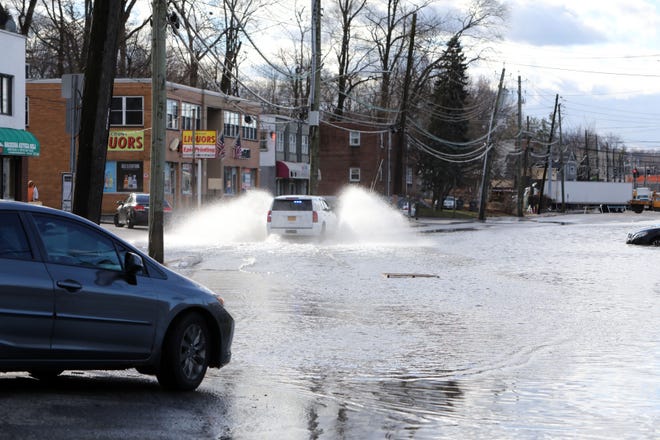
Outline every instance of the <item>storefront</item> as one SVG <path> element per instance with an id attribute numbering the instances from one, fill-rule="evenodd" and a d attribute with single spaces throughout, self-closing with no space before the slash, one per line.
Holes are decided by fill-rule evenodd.
<path id="1" fill-rule="evenodd" d="M 24 157 L 32 157 L 39 156 L 40 152 L 40 144 L 33 134 L 28 131 L 4 127 L 0 127 L 0 168 L 2 172 L 2 179 L 0 182 L 0 194 L 2 199 L 15 200 L 24 200 L 23 193 L 26 189 L 28 176 L 24 176 Z"/>
<path id="2" fill-rule="evenodd" d="M 282 161 L 276 161 L 276 181 L 277 195 L 296 194 L 308 194 L 310 174 L 310 165 L 306 163 Z"/>

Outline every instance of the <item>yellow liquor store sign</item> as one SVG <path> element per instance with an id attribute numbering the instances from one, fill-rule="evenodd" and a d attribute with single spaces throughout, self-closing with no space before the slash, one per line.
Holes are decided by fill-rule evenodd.
<path id="1" fill-rule="evenodd" d="M 130 131 L 120 130 L 110 130 L 108 138 L 108 151 L 144 151 L 145 146 L 144 139 L 144 130 L 134 130 Z"/>
<path id="2" fill-rule="evenodd" d="M 185 158 L 193 158 L 193 148 L 194 150 L 194 156 L 196 159 L 211 158 L 216 158 L 216 148 L 217 134 L 215 130 L 196 130 L 193 137 L 193 130 L 184 130 L 182 134 L 182 156 Z"/>

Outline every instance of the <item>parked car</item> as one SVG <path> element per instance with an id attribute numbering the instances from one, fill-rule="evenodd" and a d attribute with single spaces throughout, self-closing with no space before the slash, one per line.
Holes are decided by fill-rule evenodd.
<path id="1" fill-rule="evenodd" d="M 400 204 L 399 202 L 401 212 L 406 216 L 415 217 L 416 215 L 416 205 L 413 201 L 412 203 L 406 200 L 403 200 Z"/>
<path id="2" fill-rule="evenodd" d="M 130 193 L 125 200 L 117 202 L 118 206 L 114 218 L 114 225 L 121 228 L 125 224 L 128 228 L 132 228 L 137 225 L 147 226 L 149 219 L 149 211 L 150 195 L 145 193 Z M 164 198 L 163 203 L 163 220 L 166 224 L 170 219 L 172 211 L 171 205 Z"/>
<path id="3" fill-rule="evenodd" d="M 448 196 L 444 199 L 443 204 L 443 208 L 446 209 L 455 209 L 456 205 L 456 201 L 454 197 L 452 196 Z"/>
<path id="4" fill-rule="evenodd" d="M 638 231 L 629 233 L 627 236 L 626 243 L 628 244 L 643 245 L 656 246 L 660 246 L 660 225 L 656 225 L 642 229 Z"/>
<path id="5" fill-rule="evenodd" d="M 317 236 L 322 237 L 335 232 L 337 225 L 337 217 L 328 204 L 324 197 L 305 195 L 282 195 L 274 198 L 270 209 L 267 215 L 267 228 L 268 234 L 276 234 L 289 237 L 302 237 Z"/>
<path id="6" fill-rule="evenodd" d="M 53 379 L 65 370 L 136 368 L 141 373 L 155 375 L 163 387 L 176 390 L 193 390 L 202 382 L 208 367 L 219 368 L 230 362 L 234 320 L 224 307 L 223 300 L 208 289 L 163 266 L 122 239 L 92 222 L 67 212 L 20 202 L 0 201 L 0 371 L 26 371 L 38 379 Z"/>

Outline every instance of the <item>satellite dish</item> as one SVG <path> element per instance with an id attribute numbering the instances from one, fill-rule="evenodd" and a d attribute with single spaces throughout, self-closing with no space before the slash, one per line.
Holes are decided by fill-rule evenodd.
<path id="1" fill-rule="evenodd" d="M 244 119 L 247 124 L 250 124 L 252 121 L 252 117 L 249 115 L 245 115 Z"/>
<path id="2" fill-rule="evenodd" d="M 169 149 L 172 151 L 177 151 L 180 141 L 178 138 L 174 138 L 170 143 L 169 145 Z"/>

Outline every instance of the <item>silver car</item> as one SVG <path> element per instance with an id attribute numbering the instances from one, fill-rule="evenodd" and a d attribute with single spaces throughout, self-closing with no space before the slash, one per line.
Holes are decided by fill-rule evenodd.
<path id="1" fill-rule="evenodd" d="M 28 371 L 38 379 L 52 379 L 65 370 L 135 368 L 142 373 L 155 375 L 163 387 L 176 390 L 192 390 L 198 387 L 209 367 L 220 368 L 230 361 L 234 321 L 224 307 L 222 299 L 206 288 L 168 269 L 110 232 L 83 218 L 55 209 L 18 202 L 0 201 L 0 371 Z"/>

